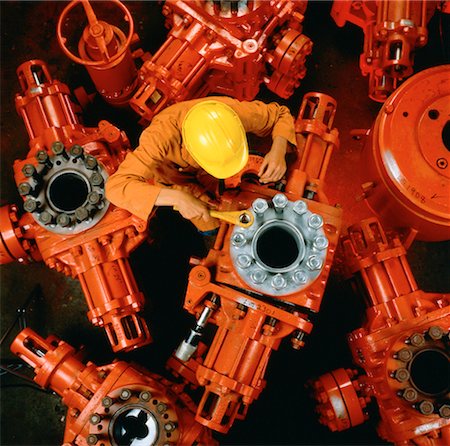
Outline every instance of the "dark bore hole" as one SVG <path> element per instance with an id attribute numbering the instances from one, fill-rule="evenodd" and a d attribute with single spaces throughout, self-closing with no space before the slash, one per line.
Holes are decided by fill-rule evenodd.
<path id="1" fill-rule="evenodd" d="M 146 424 L 148 419 L 148 414 L 140 409 L 137 415 L 133 413 L 136 410 L 130 410 L 119 415 L 114 424 L 113 435 L 116 442 L 119 446 L 129 446 L 137 439 L 145 439 L 149 434 L 149 430 Z"/>
<path id="2" fill-rule="evenodd" d="M 443 128 L 442 133 L 442 137 L 443 143 L 447 150 L 450 151 L 450 121 L 447 121 Z"/>
<path id="3" fill-rule="evenodd" d="M 431 109 L 430 111 L 429 109 L 428 115 L 430 119 L 435 120 L 439 118 L 439 111 L 435 109 Z"/>
<path id="4" fill-rule="evenodd" d="M 285 268 L 293 264 L 299 255 L 298 241 L 292 232 L 284 228 L 273 226 L 260 234 L 256 244 L 256 252 L 261 262 L 271 268 L 278 269 Z"/>
<path id="5" fill-rule="evenodd" d="M 447 393 L 450 389 L 450 364 L 448 356 L 442 350 L 430 350 L 419 351 L 414 357 L 411 362 L 410 368 L 411 380 L 417 389 L 421 392 L 426 394 L 435 396 Z"/>
<path id="6" fill-rule="evenodd" d="M 83 205 L 86 200 L 89 191 L 88 186 L 82 177 L 75 173 L 64 173 L 54 180 L 50 186 L 49 197 L 53 205 L 57 207 L 57 208 L 66 212 L 73 212 L 79 207 Z"/>

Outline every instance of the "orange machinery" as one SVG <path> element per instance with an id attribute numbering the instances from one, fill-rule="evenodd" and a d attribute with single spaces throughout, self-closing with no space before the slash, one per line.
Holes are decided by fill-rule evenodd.
<path id="1" fill-rule="evenodd" d="M 65 54 L 76 62 L 85 65 L 98 90 L 108 103 L 115 105 L 127 103 L 147 122 L 162 109 L 175 102 L 205 96 L 210 93 L 224 94 L 242 100 L 253 100 L 258 93 L 260 84 L 264 82 L 270 90 L 284 98 L 290 97 L 306 73 L 305 60 L 312 50 L 312 41 L 302 33 L 302 24 L 307 3 L 303 0 L 276 1 L 220 2 L 166 0 L 162 10 L 169 32 L 167 39 L 153 56 L 138 49 L 132 53 L 129 47 L 139 39 L 133 37 L 133 22 L 129 11 L 117 0 L 113 2 L 124 13 L 127 24 L 127 35 L 117 27 L 97 18 L 88 0 L 71 1 L 61 14 L 57 28 L 58 40 Z M 79 3 L 83 6 L 88 17 L 88 23 L 80 38 L 77 51 L 69 48 L 65 27 L 72 11 Z M 132 61 L 140 57 L 143 63 L 137 72 Z"/>
<path id="2" fill-rule="evenodd" d="M 342 245 L 348 272 L 355 275 L 357 288 L 364 297 L 367 305 L 366 319 L 362 327 L 349 334 L 348 341 L 357 369 L 339 369 L 321 376 L 312 383 L 321 422 L 334 431 L 340 431 L 363 423 L 369 416 L 369 402 L 375 402 L 379 410 L 378 432 L 381 437 L 397 445 L 442 446 L 450 444 L 450 295 L 434 293 L 426 293 L 419 289 L 409 267 L 404 247 L 395 233 L 386 234 L 377 220 L 372 218 L 350 227 Z"/>
<path id="3" fill-rule="evenodd" d="M 221 198 L 221 210 L 247 209 L 255 218 L 244 221 L 247 227 L 222 223 L 214 246 L 203 260 L 193 259 L 184 306 L 189 312 L 197 316 L 196 326 L 182 343 L 168 363 L 168 367 L 187 381 L 205 388 L 195 420 L 210 428 L 226 434 L 236 418 L 243 419 L 249 406 L 259 395 L 265 385 L 264 375 L 271 353 L 278 348 L 283 338 L 290 337 L 293 348 L 300 349 L 313 326 L 312 319 L 319 309 L 338 240 L 341 220 L 341 209 L 329 204 L 320 187 L 323 181 L 333 148 L 339 144 L 337 130 L 332 128 L 336 103 L 331 97 L 317 92 L 305 95 L 296 124 L 298 143 L 298 156 L 289 173 L 283 192 L 261 185 L 254 178 L 262 158 L 251 156 L 248 166 L 240 174 L 225 181 L 225 189 Z M 214 338 L 208 347 L 199 340 L 209 323 L 216 327 Z"/>
<path id="4" fill-rule="evenodd" d="M 66 85 L 52 78 L 45 62 L 33 60 L 21 65 L 17 71 L 23 94 L 16 95 L 16 109 L 23 119 L 30 139 L 30 148 L 26 159 L 14 162 L 14 174 L 19 194 L 23 197 L 23 208 L 25 212 L 20 218 L 18 205 L 7 205 L 0 208 L 0 263 L 7 263 L 17 260 L 24 263 L 43 259 L 49 268 L 79 279 L 89 308 L 88 317 L 94 325 L 105 327 L 113 351 L 126 351 L 148 344 L 151 340 L 146 323 L 139 314 L 145 299 L 138 288 L 128 262 L 128 256 L 146 237 L 146 222 L 111 204 L 105 199 L 104 184 L 109 175 L 115 171 L 129 149 L 129 142 L 126 135 L 107 121 L 100 121 L 98 128 L 86 128 L 80 123 Z"/>
<path id="5" fill-rule="evenodd" d="M 28 328 L 19 333 L 11 346 L 11 351 L 33 367 L 36 375 L 34 379 L 41 387 L 51 389 L 59 395 L 68 407 L 63 446 L 122 445 L 141 444 L 146 446 L 163 445 L 217 445 L 209 430 L 194 420 L 195 406 L 188 396 L 183 392 L 183 386 L 172 383 L 161 377 L 153 374 L 122 361 L 99 367 L 90 362 L 86 364 L 81 361 L 80 354 L 72 347 L 54 336 L 50 336 L 45 340 Z"/>
<path id="6" fill-rule="evenodd" d="M 442 65 L 425 70 L 408 79 L 384 104 L 367 138 L 360 165 L 361 181 L 366 202 L 385 227 L 401 231 L 412 229 L 417 232 L 417 238 L 426 241 L 450 240 L 450 202 L 449 198 L 450 182 L 450 120 L 450 65 Z"/>
<path id="7" fill-rule="evenodd" d="M 360 66 L 363 76 L 369 76 L 369 95 L 374 101 L 383 102 L 398 87 L 400 82 L 408 77 L 413 73 L 414 51 L 426 45 L 428 38 L 427 25 L 439 2 L 426 0 L 334 0 L 331 15 L 339 27 L 343 27 L 348 21 L 363 29 L 364 33 L 364 48 L 360 58 Z"/>

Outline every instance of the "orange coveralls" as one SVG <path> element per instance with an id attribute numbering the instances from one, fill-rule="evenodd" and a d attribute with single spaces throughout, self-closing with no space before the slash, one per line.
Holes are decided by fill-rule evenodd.
<path id="1" fill-rule="evenodd" d="M 229 105 L 238 115 L 246 131 L 262 137 L 270 135 L 283 137 L 295 146 L 296 142 L 295 137 L 294 120 L 288 108 L 275 103 L 266 104 L 260 101 L 245 102 L 225 97 L 208 97 L 183 102 L 170 106 L 155 116 L 150 125 L 142 132 L 138 147 L 132 152 L 128 154 L 117 170 L 106 182 L 106 197 L 114 204 L 145 220 L 150 216 L 161 188 L 166 187 L 186 190 L 194 196 L 201 199 L 205 192 L 215 190 L 212 186 L 217 184 L 217 180 L 205 172 L 188 153 L 182 141 L 182 124 L 187 111 L 195 104 L 201 101 L 215 99 Z M 148 179 L 153 179 L 154 184 L 149 184 Z"/>

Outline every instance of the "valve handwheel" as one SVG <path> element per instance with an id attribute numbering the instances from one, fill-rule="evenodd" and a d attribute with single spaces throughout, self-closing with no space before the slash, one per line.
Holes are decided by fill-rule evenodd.
<path id="1" fill-rule="evenodd" d="M 60 16 L 57 26 L 57 36 L 59 44 L 64 53 L 72 60 L 82 65 L 91 66 L 102 66 L 106 64 L 111 64 L 120 59 L 129 47 L 133 38 L 134 30 L 134 24 L 132 16 L 129 10 L 118 0 L 110 0 L 125 14 L 124 19 L 128 24 L 128 33 L 126 36 L 120 29 L 98 19 L 89 1 L 87 0 L 74 0 L 67 5 Z M 93 60 L 88 58 L 87 53 L 85 58 L 79 57 L 69 50 L 67 46 L 67 38 L 63 36 L 63 32 L 62 28 L 69 13 L 80 3 L 83 7 L 88 20 L 88 25 L 85 30 L 94 39 L 101 57 L 101 60 Z M 107 34 L 111 35 L 115 34 L 119 46 L 112 56 L 109 54 L 108 47 Z"/>

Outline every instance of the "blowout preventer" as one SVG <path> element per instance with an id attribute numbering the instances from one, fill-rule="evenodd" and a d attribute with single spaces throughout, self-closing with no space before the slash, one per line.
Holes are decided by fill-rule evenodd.
<path id="1" fill-rule="evenodd" d="M 6 205 L 0 209 L 0 257 L 2 264 L 17 260 L 24 263 L 43 259 L 49 268 L 79 280 L 89 308 L 88 317 L 94 325 L 104 327 L 114 351 L 126 351 L 148 344 L 151 339 L 146 323 L 139 314 L 144 304 L 144 298 L 136 283 L 128 261 L 128 256 L 146 237 L 146 222 L 111 204 L 105 198 L 104 185 L 108 176 L 115 171 L 129 149 L 129 142 L 125 134 L 107 121 L 100 121 L 98 128 L 86 128 L 79 121 L 75 105 L 71 102 L 67 86 L 51 78 L 47 65 L 39 59 L 23 63 L 17 70 L 23 93 L 16 96 L 16 107 L 26 126 L 30 140 L 30 149 L 26 159 L 14 161 L 14 173 L 18 191 L 23 199 L 23 216 L 17 205 Z"/>
<path id="2" fill-rule="evenodd" d="M 183 391 L 183 386 L 172 383 L 163 378 L 132 366 L 122 361 L 99 367 L 90 362 L 86 364 L 81 361 L 79 353 L 71 346 L 54 336 L 44 339 L 28 328 L 19 333 L 11 346 L 11 350 L 34 369 L 36 383 L 57 393 L 68 407 L 64 437 L 64 446 L 77 445 L 85 446 L 92 445 L 110 446 L 140 444 L 148 446 L 165 445 L 217 445 L 209 430 L 194 421 L 195 405 Z"/>
<path id="3" fill-rule="evenodd" d="M 334 431 L 341 431 L 362 423 L 369 417 L 368 407 L 370 402 L 377 403 L 379 414 L 378 434 L 384 439 L 397 445 L 417 445 L 440 446 L 450 444 L 450 295 L 424 292 L 418 288 L 406 258 L 406 251 L 396 234 L 386 234 L 377 219 L 369 219 L 349 228 L 348 234 L 343 241 L 343 250 L 348 271 L 355 275 L 356 283 L 367 303 L 366 320 L 363 327 L 349 334 L 348 340 L 356 368 L 339 369 L 318 378 L 312 383 L 321 422 Z"/>
<path id="4" fill-rule="evenodd" d="M 383 102 L 398 87 L 400 82 L 413 74 L 413 65 L 414 51 L 426 45 L 428 38 L 427 25 L 439 2 L 426 0 L 385 0 L 381 1 L 367 0 L 358 1 L 350 0 L 334 0 L 331 15 L 339 27 L 343 27 L 347 21 L 363 29 L 364 33 L 364 50 L 360 57 L 360 66 L 363 76 L 369 76 L 369 95 L 374 101 Z"/>
<path id="5" fill-rule="evenodd" d="M 299 143 L 299 155 L 291 169 L 284 192 L 253 182 L 252 177 L 259 169 L 262 158 L 251 154 L 244 170 L 225 181 L 225 189 L 221 197 L 220 210 L 245 209 L 253 215 L 253 223 L 243 226 L 222 222 L 214 247 L 203 260 L 193 260 L 184 306 L 191 313 L 197 316 L 196 326 L 171 358 L 167 366 L 193 384 L 205 387 L 195 420 L 210 428 L 226 434 L 236 419 L 243 419 L 249 406 L 259 395 L 265 385 L 264 375 L 272 351 L 277 349 L 284 338 L 290 338 L 294 349 L 301 349 L 313 327 L 312 318 L 319 310 L 338 239 L 341 219 L 341 209 L 329 205 L 320 188 L 332 149 L 338 145 L 337 131 L 332 126 L 336 103 L 330 96 L 312 92 L 305 97 L 296 124 Z M 199 341 L 207 324 L 216 326 L 217 330 L 211 344 L 207 346 Z"/>

